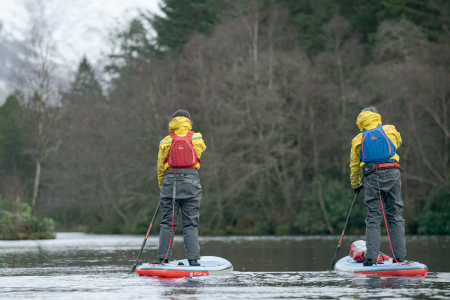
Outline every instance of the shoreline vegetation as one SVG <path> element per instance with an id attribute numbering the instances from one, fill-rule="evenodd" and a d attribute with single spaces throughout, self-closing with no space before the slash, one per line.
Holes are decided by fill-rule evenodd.
<path id="1" fill-rule="evenodd" d="M 20 199 L 10 202 L 0 199 L 0 240 L 25 240 L 29 239 L 33 240 L 50 239 L 55 239 L 54 221 L 50 218 L 46 218 L 40 219 L 31 215 L 31 206 L 21 202 Z"/>
<path id="2" fill-rule="evenodd" d="M 207 146 L 199 173 L 203 192 L 200 214 L 200 234 L 267 235 L 339 234 L 343 228 L 354 194 L 349 178 L 350 149 L 353 138 L 360 133 L 355 123 L 361 109 L 373 105 L 379 110 L 384 125 L 391 124 L 401 133 L 403 144 L 399 149 L 406 234 L 442 235 L 450 234 L 450 17 L 450 0 L 384 1 L 364 0 L 358 1 L 226 0 L 160 0 L 164 15 L 157 16 L 144 12 L 120 28 L 111 29 L 110 52 L 102 56 L 101 67 L 83 56 L 73 77 L 62 78 L 51 32 L 41 6 L 31 10 L 30 37 L 22 67 L 17 67 L 10 88 L 15 91 L 0 108 L 0 192 L 2 199 L 13 199 L 10 206 L 2 208 L 2 233 L 10 238 L 43 238 L 52 236 L 54 227 L 68 229 L 83 228 L 85 232 L 112 234 L 145 234 L 160 198 L 156 166 L 159 143 L 167 135 L 171 114 L 177 109 L 188 109 L 193 119 L 193 130 L 201 133 Z M 361 194 L 357 199 L 347 230 L 349 234 L 364 234 L 366 208 Z"/>

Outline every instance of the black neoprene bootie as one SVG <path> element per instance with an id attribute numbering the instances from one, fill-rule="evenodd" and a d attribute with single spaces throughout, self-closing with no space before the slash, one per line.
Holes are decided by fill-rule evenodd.
<path id="1" fill-rule="evenodd" d="M 405 262 L 406 261 L 405 258 L 396 258 L 397 262 L 401 263 L 399 262 Z"/>
<path id="2" fill-rule="evenodd" d="M 363 266 L 371 266 L 376 264 L 376 260 L 374 259 L 366 259 L 363 264 Z"/>
<path id="3" fill-rule="evenodd" d="M 158 264 L 169 263 L 167 259 L 163 260 L 164 259 L 160 259 L 160 263 Z"/>
<path id="4" fill-rule="evenodd" d="M 189 260 L 189 265 L 192 266 L 200 266 L 200 262 L 199 264 L 197 260 Z"/>

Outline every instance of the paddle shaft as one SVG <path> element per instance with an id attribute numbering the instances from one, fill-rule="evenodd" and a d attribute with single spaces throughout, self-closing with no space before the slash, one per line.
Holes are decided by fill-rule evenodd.
<path id="1" fill-rule="evenodd" d="M 160 207 L 160 202 L 159 202 L 155 212 L 154 214 L 148 230 L 145 238 L 142 244 L 138 255 L 134 265 L 130 271 L 129 274 L 133 273 L 136 269 L 138 262 L 145 246 L 147 240 L 153 225 L 155 219 Z"/>
<path id="2" fill-rule="evenodd" d="M 341 236 L 340 240 L 338 245 L 330 268 L 329 271 L 333 271 L 332 270 L 335 264 L 336 258 L 340 248 L 345 232 L 349 219 L 356 201 L 359 191 L 355 194 L 355 195 L 346 220 Z"/>

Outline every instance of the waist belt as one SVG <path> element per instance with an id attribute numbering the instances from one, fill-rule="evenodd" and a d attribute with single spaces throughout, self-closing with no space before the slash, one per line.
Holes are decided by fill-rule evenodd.
<path id="1" fill-rule="evenodd" d="M 389 162 L 391 163 L 384 163 L 378 164 L 378 166 L 376 167 L 381 168 L 389 168 L 391 167 L 400 168 L 400 165 L 398 163 L 394 162 Z"/>
<path id="2" fill-rule="evenodd" d="M 395 162 L 388 162 L 386 163 L 368 163 L 363 166 L 363 172 L 364 176 L 368 176 L 368 175 L 378 171 L 378 169 L 382 169 L 389 168 L 387 169 L 395 168 L 399 169 L 402 171 L 403 171 L 400 166 L 399 163 Z"/>
<path id="3" fill-rule="evenodd" d="M 198 170 L 196 169 L 169 169 L 167 170 L 166 170 L 165 174 L 174 174 L 176 171 L 176 174 L 198 174 Z"/>

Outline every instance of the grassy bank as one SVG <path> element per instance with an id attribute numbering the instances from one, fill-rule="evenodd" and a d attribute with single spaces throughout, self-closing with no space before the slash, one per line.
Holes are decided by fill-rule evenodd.
<path id="1" fill-rule="evenodd" d="M 31 207 L 27 204 L 22 202 L 18 199 L 12 202 L 5 201 L 0 199 L 0 240 L 12 240 L 35 239 L 55 239 L 54 227 L 54 223 L 53 219 L 47 218 L 40 219 L 31 215 Z"/>

